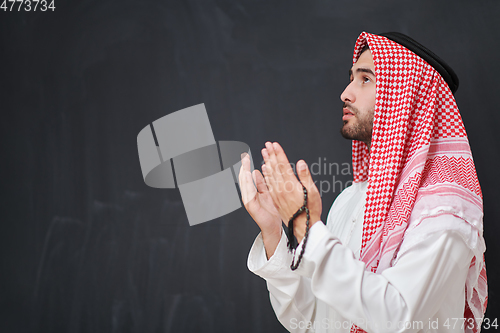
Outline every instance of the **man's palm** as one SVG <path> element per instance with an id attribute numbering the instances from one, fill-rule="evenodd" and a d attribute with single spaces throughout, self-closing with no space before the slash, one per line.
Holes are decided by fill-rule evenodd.
<path id="1" fill-rule="evenodd" d="M 252 174 L 250 171 L 250 160 L 247 154 L 242 160 L 242 165 L 240 170 L 239 179 L 240 188 L 242 196 L 242 200 L 246 209 L 259 226 L 261 230 L 275 231 L 281 227 L 281 219 L 262 175 L 259 170 L 254 170 Z"/>

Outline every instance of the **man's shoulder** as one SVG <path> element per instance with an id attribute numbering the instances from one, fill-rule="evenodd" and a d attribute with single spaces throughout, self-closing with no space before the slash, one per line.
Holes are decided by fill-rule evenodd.
<path id="1" fill-rule="evenodd" d="M 363 182 L 356 182 L 347 187 L 338 195 L 334 201 L 330 210 L 331 211 L 335 210 L 340 209 L 347 204 L 351 205 L 360 200 L 364 200 L 366 192 L 367 186 L 367 181 Z"/>
<path id="2" fill-rule="evenodd" d="M 364 195 L 366 192 L 368 182 L 366 181 L 362 181 L 364 182 L 354 182 L 350 185 L 345 188 L 337 197 L 335 200 L 336 201 L 345 197 L 349 196 L 349 197 L 353 196 Z"/>

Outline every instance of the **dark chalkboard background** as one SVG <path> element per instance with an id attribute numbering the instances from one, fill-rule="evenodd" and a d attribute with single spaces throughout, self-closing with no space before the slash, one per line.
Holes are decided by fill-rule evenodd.
<path id="1" fill-rule="evenodd" d="M 499 317 L 499 243 L 498 164 L 500 160 L 499 125 L 500 50 L 499 1 L 347 1 L 320 0 L 306 1 L 277 0 L 253 1 L 213 0 L 165 1 L 55 0 L 55 12 L 16 12 L 0 12 L 0 37 L 1 183 L 1 219 L 0 332 L 284 332 L 271 309 L 264 281 L 246 270 L 246 255 L 259 230 L 243 208 L 206 224 L 190 227 L 178 191 L 147 188 L 142 179 L 135 139 L 141 128 L 164 115 L 200 103 L 205 103 L 216 140 L 239 140 L 250 145 L 257 165 L 261 160 L 259 152 L 266 140 L 280 141 L 293 162 L 303 157 L 307 162 L 350 163 L 350 143 L 340 138 L 341 108 L 339 95 L 347 83 L 354 41 L 360 32 L 398 31 L 409 34 L 451 63 L 462 81 L 456 96 L 466 126 L 484 195 L 486 252 L 490 294 L 487 318 Z M 324 216 L 348 176 L 335 171 L 317 176 L 317 181 L 324 181 Z M 336 188 L 325 191 L 335 176 Z"/>

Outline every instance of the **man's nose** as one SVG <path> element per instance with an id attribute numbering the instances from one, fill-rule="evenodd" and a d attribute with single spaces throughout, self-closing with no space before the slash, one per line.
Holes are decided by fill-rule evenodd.
<path id="1" fill-rule="evenodd" d="M 352 81 L 344 90 L 340 96 L 340 99 L 344 102 L 348 102 L 353 103 L 355 102 L 355 98 L 352 87 Z"/>

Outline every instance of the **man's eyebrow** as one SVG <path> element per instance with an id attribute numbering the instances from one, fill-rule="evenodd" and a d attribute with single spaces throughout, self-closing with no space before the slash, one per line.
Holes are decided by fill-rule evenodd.
<path id="1" fill-rule="evenodd" d="M 356 72 L 361 72 L 370 74 L 374 76 L 375 78 L 376 76 L 375 74 L 371 69 L 367 68 L 363 68 L 361 67 L 356 69 Z M 349 77 L 352 77 L 353 74 L 352 69 L 349 69 Z"/>

